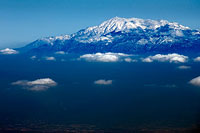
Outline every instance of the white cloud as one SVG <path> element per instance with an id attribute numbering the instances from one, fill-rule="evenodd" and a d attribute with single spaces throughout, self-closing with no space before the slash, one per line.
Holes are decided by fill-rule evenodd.
<path id="1" fill-rule="evenodd" d="M 0 53 L 3 54 L 9 55 L 10 54 L 17 54 L 19 52 L 13 49 L 7 48 L 6 49 L 0 50 Z"/>
<path id="2" fill-rule="evenodd" d="M 196 86 L 200 87 L 200 76 L 197 77 L 189 81 L 189 83 L 195 86 Z"/>
<path id="3" fill-rule="evenodd" d="M 143 62 L 153 62 L 153 60 L 149 57 L 142 59 Z"/>
<path id="4" fill-rule="evenodd" d="M 148 87 L 156 87 L 169 88 L 175 88 L 178 87 L 174 84 L 165 84 L 161 85 L 157 84 L 146 84 L 143 86 Z"/>
<path id="5" fill-rule="evenodd" d="M 192 67 L 183 65 L 181 66 L 176 67 L 179 69 L 190 69 Z"/>
<path id="6" fill-rule="evenodd" d="M 113 81 L 111 80 L 99 79 L 101 80 L 94 81 L 94 84 L 103 85 L 111 85 Z"/>
<path id="7" fill-rule="evenodd" d="M 142 59 L 143 62 L 151 62 L 156 61 L 163 62 L 178 63 L 182 63 L 187 62 L 188 58 L 187 56 L 182 55 L 174 53 L 172 54 L 163 55 L 161 54 L 157 54 L 153 56 L 149 56 L 146 58 Z"/>
<path id="8" fill-rule="evenodd" d="M 129 58 L 125 58 L 124 61 L 127 62 L 137 62 L 137 60 Z"/>
<path id="9" fill-rule="evenodd" d="M 161 87 L 168 88 L 174 88 L 178 87 L 174 84 L 167 84 L 165 85 L 161 85 Z"/>
<path id="10" fill-rule="evenodd" d="M 55 57 L 45 57 L 46 60 L 51 61 L 55 61 L 56 60 Z"/>
<path id="11" fill-rule="evenodd" d="M 197 57 L 193 60 L 196 62 L 200 62 L 200 57 Z"/>
<path id="12" fill-rule="evenodd" d="M 56 52 L 55 53 L 55 54 L 59 54 L 62 55 L 67 54 L 63 51 L 58 51 Z"/>
<path id="13" fill-rule="evenodd" d="M 90 61 L 105 62 L 116 62 L 122 60 L 119 58 L 124 57 L 131 56 L 126 54 L 120 53 L 113 53 L 107 52 L 109 53 L 101 53 L 91 54 L 87 54 L 80 56 L 80 59 L 85 59 L 86 61 Z"/>
<path id="14" fill-rule="evenodd" d="M 31 56 L 30 59 L 34 60 L 34 59 L 38 58 L 35 56 Z"/>
<path id="15" fill-rule="evenodd" d="M 51 87 L 56 86 L 57 84 L 56 82 L 49 78 L 42 78 L 44 79 L 39 79 L 32 81 L 24 80 L 20 80 L 12 83 L 12 85 L 16 85 L 21 86 L 26 89 L 28 90 L 35 91 L 42 91 L 46 90 Z"/>

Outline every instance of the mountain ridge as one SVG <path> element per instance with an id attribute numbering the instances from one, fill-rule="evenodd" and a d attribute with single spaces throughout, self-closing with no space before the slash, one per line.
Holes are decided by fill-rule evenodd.
<path id="1" fill-rule="evenodd" d="M 157 52 L 155 53 L 170 52 L 191 51 L 195 52 L 200 50 L 200 31 L 191 29 L 188 27 L 179 24 L 175 22 L 169 22 L 166 20 L 152 20 L 148 19 L 128 18 L 130 19 L 115 17 L 103 22 L 97 26 L 88 27 L 70 35 L 57 36 L 51 37 L 47 37 L 39 39 L 29 44 L 24 47 L 19 49 L 22 52 L 35 52 L 33 53 L 42 52 L 48 52 L 63 51 L 71 53 L 85 53 L 108 52 L 133 53 L 138 53 Z"/>

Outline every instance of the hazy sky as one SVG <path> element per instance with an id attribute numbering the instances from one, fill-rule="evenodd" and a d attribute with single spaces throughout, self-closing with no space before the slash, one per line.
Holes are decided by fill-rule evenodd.
<path id="1" fill-rule="evenodd" d="M 41 37 L 50 36 L 73 33 L 81 29 L 91 26 L 97 25 L 106 20 L 116 16 L 129 18 L 134 17 L 148 19 L 165 19 L 169 21 L 174 21 L 189 27 L 194 28 L 200 28 L 200 0 L 0 0 L 0 48 L 10 47 L 12 48 L 21 46 L 33 41 Z"/>

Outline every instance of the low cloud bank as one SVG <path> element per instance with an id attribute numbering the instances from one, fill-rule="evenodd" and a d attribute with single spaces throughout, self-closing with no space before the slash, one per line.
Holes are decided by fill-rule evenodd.
<path id="1" fill-rule="evenodd" d="M 18 54 L 18 51 L 14 50 L 15 49 L 5 48 L 7 49 L 0 50 L 1 55 L 2 54 L 9 55 L 14 54 Z"/>
<path id="2" fill-rule="evenodd" d="M 153 56 L 149 56 L 146 58 L 142 59 L 143 62 L 151 62 L 155 61 L 162 62 L 179 63 L 184 63 L 188 61 L 188 56 L 181 55 L 179 54 L 174 53 L 172 54 L 163 55 L 161 54 L 157 54 Z"/>
<path id="3" fill-rule="evenodd" d="M 33 91 L 42 91 L 46 90 L 51 87 L 56 86 L 57 84 L 56 82 L 49 78 L 42 78 L 44 79 L 39 79 L 32 81 L 25 80 L 21 80 L 11 83 L 13 85 L 17 85 L 23 87 L 25 89 Z"/>
<path id="4" fill-rule="evenodd" d="M 111 80 L 99 79 L 101 80 L 94 81 L 94 84 L 101 85 L 111 85 L 113 81 Z"/>
<path id="5" fill-rule="evenodd" d="M 80 59 L 86 59 L 84 60 L 89 61 L 104 62 L 113 62 L 124 61 L 122 60 L 129 62 L 131 62 L 132 59 L 130 58 L 126 58 L 126 60 L 122 59 L 122 58 L 126 57 L 131 56 L 131 55 L 120 53 L 113 53 L 107 52 L 109 53 L 101 53 L 91 54 L 87 54 L 80 56 Z"/>
<path id="6" fill-rule="evenodd" d="M 200 87 L 200 76 L 197 77 L 189 81 L 190 84 L 196 86 Z"/>

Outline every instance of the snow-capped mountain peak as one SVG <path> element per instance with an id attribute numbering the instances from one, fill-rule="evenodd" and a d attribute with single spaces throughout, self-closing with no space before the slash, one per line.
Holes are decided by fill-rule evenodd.
<path id="1" fill-rule="evenodd" d="M 37 48 L 44 49 L 48 47 L 50 50 L 67 51 L 65 52 L 76 51 L 80 51 L 99 52 L 103 51 L 112 52 L 120 52 L 131 53 L 134 51 L 155 51 L 162 50 L 166 49 L 170 51 L 173 50 L 177 50 L 181 48 L 194 47 L 199 47 L 200 41 L 200 34 L 199 30 L 193 30 L 188 27 L 179 24 L 175 22 L 171 22 L 164 20 L 156 20 L 133 18 L 125 18 L 115 17 L 104 22 L 97 26 L 89 27 L 70 35 L 57 36 L 53 37 L 47 37 L 39 39 L 32 43 L 27 46 L 26 49 L 30 49 Z"/>
<path id="2" fill-rule="evenodd" d="M 71 39 L 72 37 L 76 37 L 75 40 L 82 43 L 89 43 L 101 41 L 112 42 L 113 38 L 112 36 L 108 35 L 109 33 L 116 32 L 128 32 L 131 30 L 137 30 L 137 29 L 145 31 L 146 30 L 156 30 L 156 29 L 166 25 L 170 26 L 168 27 L 175 30 L 171 33 L 172 35 L 177 36 L 181 36 L 183 35 L 181 30 L 187 30 L 191 28 L 187 27 L 186 27 L 174 22 L 172 23 L 165 20 L 152 20 L 148 19 L 130 18 L 125 18 L 115 17 L 103 22 L 103 23 L 97 26 L 89 27 L 76 33 L 69 35 L 58 36 L 52 37 L 47 37 L 39 39 L 37 40 L 43 43 L 48 43 L 49 45 L 53 45 L 56 40 L 65 41 Z"/>
<path id="3" fill-rule="evenodd" d="M 110 36 L 106 36 L 110 33 L 115 32 L 128 32 L 131 30 L 140 30 L 144 31 L 149 30 L 155 30 L 161 27 L 167 26 L 172 29 L 175 30 L 171 34 L 176 36 L 181 36 L 183 35 L 181 31 L 182 30 L 188 30 L 191 28 L 187 27 L 186 27 L 175 22 L 172 23 L 167 21 L 168 20 L 152 20 L 148 19 L 130 18 L 125 18 L 115 17 L 106 21 L 97 26 L 89 27 L 84 30 L 78 31 L 80 32 L 75 33 L 75 36 L 79 36 L 75 39 L 78 41 L 84 43 L 89 43 L 93 42 L 102 41 L 112 42 L 112 39 L 114 39 Z"/>
<path id="4" fill-rule="evenodd" d="M 177 23 L 171 23 L 165 20 L 157 20 L 159 21 L 147 19 L 131 18 L 126 19 L 126 18 L 115 17 L 111 19 L 103 22 L 103 23 L 98 26 L 90 27 L 85 30 L 86 33 L 89 32 L 93 31 L 94 32 L 97 34 L 106 34 L 115 31 L 115 32 L 122 31 L 127 31 L 125 30 L 140 28 L 144 30 L 147 29 L 154 29 L 158 28 L 162 26 L 169 25 L 171 29 L 172 28 L 181 30 L 185 30 L 190 28 L 180 25 Z"/>

